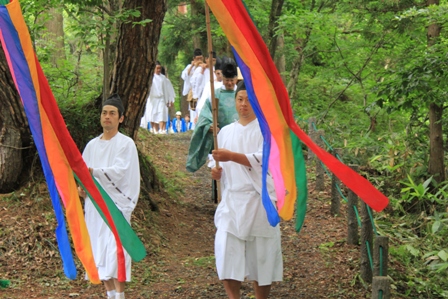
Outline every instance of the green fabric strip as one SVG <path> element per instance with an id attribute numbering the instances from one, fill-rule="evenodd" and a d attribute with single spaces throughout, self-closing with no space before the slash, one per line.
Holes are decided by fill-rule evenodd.
<path id="1" fill-rule="evenodd" d="M 208 156 L 214 145 L 214 141 L 213 134 L 209 131 L 213 124 L 213 120 L 212 105 L 208 98 L 201 111 L 199 118 L 192 135 L 187 159 L 186 168 L 189 172 L 195 172 L 206 163 Z M 221 89 L 215 89 L 215 96 L 218 100 L 218 127 L 222 128 L 238 119 L 238 114 L 235 108 L 235 93 L 233 90 L 229 91 Z"/>
<path id="2" fill-rule="evenodd" d="M 9 4 L 9 0 L 0 0 L 0 5 L 4 5 Z"/>
<path id="3" fill-rule="evenodd" d="M 296 208 L 296 224 L 295 228 L 297 232 L 301 232 L 300 231 L 304 222 L 307 209 L 307 200 L 308 194 L 307 187 L 306 168 L 305 161 L 303 155 L 302 149 L 301 142 L 295 134 L 290 129 L 290 134 L 292 142 L 292 148 L 294 155 L 295 178 L 296 182 L 297 191 Z"/>
<path id="4" fill-rule="evenodd" d="M 141 241 L 135 233 L 130 225 L 124 217 L 121 212 L 116 206 L 110 197 L 107 193 L 97 181 L 94 177 L 92 177 L 106 204 L 108 208 L 113 220 L 123 246 L 133 260 L 137 262 L 143 259 L 146 255 L 146 249 Z M 93 199 L 92 202 L 99 213 L 108 226 L 110 226 L 103 212 Z M 84 186 L 75 173 L 74 174 L 75 178 L 80 185 L 86 192 L 92 200 L 92 197 L 88 191 Z"/>

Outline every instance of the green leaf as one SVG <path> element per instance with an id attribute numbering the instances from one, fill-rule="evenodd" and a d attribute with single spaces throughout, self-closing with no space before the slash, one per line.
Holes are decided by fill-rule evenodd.
<path id="1" fill-rule="evenodd" d="M 420 253 L 420 251 L 411 245 L 407 244 L 406 247 L 406 248 L 413 256 L 417 257 Z"/>
<path id="2" fill-rule="evenodd" d="M 444 250 L 440 250 L 437 255 L 444 261 L 446 262 L 448 259 L 448 253 Z"/>
<path id="3" fill-rule="evenodd" d="M 432 226 L 432 233 L 434 234 L 439 231 L 442 226 L 442 222 L 440 221 L 435 221 Z"/>

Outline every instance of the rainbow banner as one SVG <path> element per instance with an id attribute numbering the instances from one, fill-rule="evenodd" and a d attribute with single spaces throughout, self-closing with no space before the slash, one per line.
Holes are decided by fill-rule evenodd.
<path id="1" fill-rule="evenodd" d="M 262 198 L 271 225 L 275 225 L 282 219 L 289 220 L 293 217 L 295 204 L 297 201 L 296 216 L 296 230 L 299 231 L 305 217 L 307 192 L 305 165 L 300 144 L 301 140 L 340 180 L 374 210 L 381 211 L 388 205 L 388 199 L 367 180 L 314 143 L 295 122 L 292 111 L 287 91 L 264 42 L 252 20 L 242 0 L 206 0 L 222 28 L 231 45 L 238 64 L 241 69 L 246 85 L 250 101 L 259 120 L 261 130 L 264 137 L 263 178 L 269 169 L 273 174 L 278 200 L 276 209 L 272 204 L 265 186 L 263 187 Z"/>
<path id="2" fill-rule="evenodd" d="M 76 180 L 82 186 L 94 203 L 100 214 L 113 232 L 117 245 L 118 281 L 126 281 L 124 253 L 123 246 L 135 262 L 146 257 L 146 249 L 121 213 L 107 194 L 90 174 L 75 143 L 71 137 L 32 47 L 30 36 L 22 15 L 20 5 L 17 0 L 13 0 L 8 4 L 0 7 L 0 39 L 14 81 L 21 98 L 30 127 L 41 161 L 57 221 L 56 237 L 63 264 L 64 272 L 68 278 L 75 279 L 77 273 L 67 232 L 61 200 L 65 208 L 65 214 L 77 255 L 83 265 L 90 280 L 94 283 L 100 283 L 92 251 L 89 237 L 80 200 L 78 194 Z"/>

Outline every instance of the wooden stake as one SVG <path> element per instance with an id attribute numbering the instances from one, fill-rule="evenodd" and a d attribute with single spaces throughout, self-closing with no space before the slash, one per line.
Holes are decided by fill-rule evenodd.
<path id="1" fill-rule="evenodd" d="M 205 9 L 206 23 L 208 44 L 209 56 L 210 83 L 211 95 L 212 104 L 213 126 L 212 124 L 213 131 L 214 145 L 214 149 L 218 149 L 218 142 L 217 138 L 218 128 L 217 124 L 218 120 L 218 99 L 215 98 L 214 84 L 213 63 L 213 53 L 211 32 L 210 19 L 210 10 L 208 5 L 205 0 Z M 221 200 L 221 186 L 220 181 L 216 181 L 217 182 L 218 204 Z M 219 161 L 216 161 L 216 167 L 219 168 Z"/>

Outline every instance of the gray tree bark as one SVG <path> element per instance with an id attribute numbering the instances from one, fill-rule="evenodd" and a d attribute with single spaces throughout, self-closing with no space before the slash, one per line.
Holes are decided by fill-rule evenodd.
<path id="1" fill-rule="evenodd" d="M 7 63 L 1 43 L 0 45 L 0 136 L 0 193 L 5 193 L 13 191 L 18 186 L 20 177 L 26 169 L 24 161 L 31 145 L 31 137 L 26 116 L 20 98 L 13 81 Z"/>
<path id="2" fill-rule="evenodd" d="M 48 12 L 48 18 L 45 22 L 44 26 L 47 30 L 47 34 L 44 39 L 53 47 L 54 47 L 54 51 L 52 51 L 50 59 L 53 66 L 57 66 L 59 61 L 66 60 L 64 39 L 63 20 L 62 7 L 51 7 Z"/>
<path id="3" fill-rule="evenodd" d="M 428 171 L 430 175 L 432 175 L 437 182 L 441 182 L 445 180 L 444 154 L 443 141 L 442 119 L 443 115 L 443 107 L 435 103 L 431 103 L 429 108 L 430 132 L 430 148 L 429 167 Z M 442 27 L 438 24 L 432 24 L 428 26 L 427 33 L 427 42 L 429 48 L 434 45 L 439 37 Z M 428 0 L 426 5 L 439 5 L 439 0 Z"/>
<path id="4" fill-rule="evenodd" d="M 113 72 L 110 93 L 118 93 L 122 99 L 126 110 L 123 125 L 124 131 L 132 138 L 136 141 L 138 129 L 140 125 L 141 117 L 146 106 L 147 96 L 150 89 L 158 52 L 158 46 L 163 20 L 167 9 L 166 0 L 129 0 L 124 2 L 123 9 L 138 9 L 141 13 L 140 17 L 132 19 L 133 23 L 147 19 L 153 20 L 144 26 L 140 25 L 135 25 L 131 22 L 122 24 L 117 46 L 117 54 Z"/>

